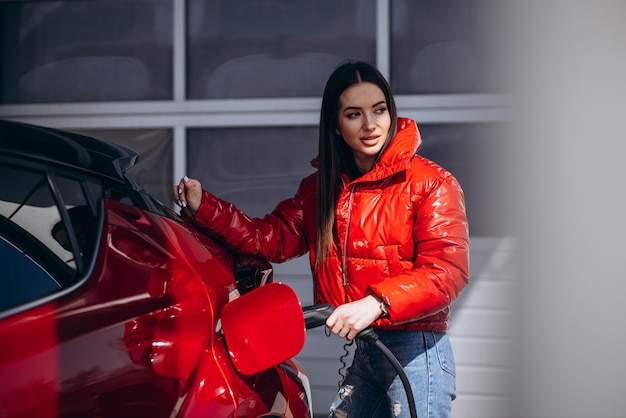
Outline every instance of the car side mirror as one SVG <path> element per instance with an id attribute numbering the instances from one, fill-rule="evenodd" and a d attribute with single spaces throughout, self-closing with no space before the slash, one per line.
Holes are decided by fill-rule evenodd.
<path id="1" fill-rule="evenodd" d="M 231 360 L 239 372 L 246 375 L 251 375 L 272 367 L 297 355 L 304 346 L 306 332 L 303 312 L 299 298 L 293 289 L 285 284 L 274 281 L 251 291 L 230 302 L 223 307 L 221 318 L 222 330 Z"/>

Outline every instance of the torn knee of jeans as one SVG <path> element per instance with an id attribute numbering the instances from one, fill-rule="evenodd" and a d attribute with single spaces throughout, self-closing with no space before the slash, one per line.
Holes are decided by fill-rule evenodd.
<path id="1" fill-rule="evenodd" d="M 395 401 L 393 405 L 393 416 L 396 417 L 400 416 L 400 415 L 402 411 L 401 403 L 399 401 Z"/>
<path id="2" fill-rule="evenodd" d="M 339 388 L 336 399 L 331 406 L 329 418 L 349 418 L 348 414 L 348 410 L 347 406 L 351 404 L 352 400 L 353 390 L 353 386 L 349 385 L 345 385 Z"/>

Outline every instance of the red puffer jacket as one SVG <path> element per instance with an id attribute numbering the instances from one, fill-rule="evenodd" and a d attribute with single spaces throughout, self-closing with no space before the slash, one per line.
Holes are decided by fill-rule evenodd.
<path id="1" fill-rule="evenodd" d="M 371 293 L 381 296 L 389 306 L 389 315 L 376 321 L 375 325 L 387 329 L 444 331 L 448 328 L 449 306 L 468 282 L 468 227 L 462 190 L 456 179 L 441 167 L 415 153 L 422 142 L 414 120 L 400 118 L 396 136 L 373 169 L 352 182 L 345 178 L 336 211 L 336 244 L 325 267 L 314 273 L 314 293 L 316 303 L 329 303 L 335 306 L 360 299 Z M 316 228 L 316 172 L 302 180 L 296 196 L 279 203 L 275 210 L 263 218 L 250 218 L 230 204 L 203 190 L 202 205 L 192 220 L 240 252 L 263 256 L 274 262 L 281 262 L 308 252 L 313 267 L 315 256 Z"/>

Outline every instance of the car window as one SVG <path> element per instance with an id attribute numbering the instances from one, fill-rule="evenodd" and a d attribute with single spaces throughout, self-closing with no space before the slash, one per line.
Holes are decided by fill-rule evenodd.
<path id="1" fill-rule="evenodd" d="M 56 204 L 45 173 L 39 173 L 11 167 L 4 167 L 2 177 L 6 179 L 19 179 L 20 188 L 16 188 L 13 196 L 3 193 L 4 200 L 0 204 L 0 214 L 12 223 L 19 227 L 50 250 L 59 258 L 67 262 L 68 266 L 75 270 L 76 268 L 71 251 L 64 247 L 63 243 L 58 241 L 53 233 L 54 228 L 60 229 L 57 225 L 62 218 Z M 27 239 L 18 237 L 13 234 L 15 240 L 24 241 Z M 3 186 L 10 187 L 11 182 L 6 181 Z"/>
<path id="2" fill-rule="evenodd" d="M 0 236 L 0 261 L 3 270 L 0 282 L 0 312 L 43 297 L 61 289 L 61 285 L 40 266 L 23 252 Z"/>
<path id="3" fill-rule="evenodd" d="M 64 220 L 61 217 L 54 226 L 51 231 L 52 236 L 59 245 L 65 250 L 70 252 L 71 258 L 67 259 L 67 263 L 73 263 L 76 268 L 76 256 L 75 251 L 78 250 L 79 255 L 83 264 L 87 264 L 94 248 L 97 233 L 96 210 L 97 206 L 96 202 L 99 202 L 101 193 L 95 189 L 102 190 L 93 183 L 89 182 L 82 182 L 64 177 L 58 176 L 54 179 L 67 212 L 78 248 L 76 249 L 72 248 L 70 238 L 67 234 Z"/>
<path id="4" fill-rule="evenodd" d="M 94 256 L 99 235 L 98 210 L 101 202 L 102 186 L 96 181 L 57 175 L 49 171 L 43 171 L 13 166 L 0 166 L 0 237 L 2 241 L 0 248 L 0 257 L 4 270 L 0 278 L 1 309 L 33 301 L 57 290 L 68 288 L 85 276 Z"/>

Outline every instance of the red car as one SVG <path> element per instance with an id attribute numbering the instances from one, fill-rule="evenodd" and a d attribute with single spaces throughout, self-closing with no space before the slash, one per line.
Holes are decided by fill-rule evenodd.
<path id="1" fill-rule="evenodd" d="M 271 266 L 262 260 L 239 258 L 149 195 L 124 173 L 139 159 L 137 153 L 127 148 L 70 132 L 0 120 L 0 417 L 298 417 L 311 417 L 310 390 L 305 372 L 292 358 L 304 344 L 305 329 L 300 303 L 290 287 L 271 281 Z"/>

